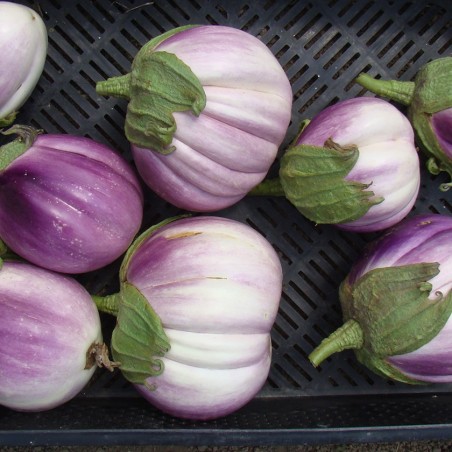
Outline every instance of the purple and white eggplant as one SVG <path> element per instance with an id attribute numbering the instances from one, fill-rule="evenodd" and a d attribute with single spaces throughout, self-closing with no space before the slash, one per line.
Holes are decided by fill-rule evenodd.
<path id="1" fill-rule="evenodd" d="M 414 81 L 382 80 L 372 78 L 369 74 L 361 73 L 355 81 L 373 92 L 408 106 L 408 116 L 415 130 L 423 151 L 430 157 L 427 162 L 427 168 L 431 173 L 436 175 L 443 171 L 447 172 L 452 180 L 452 57 L 444 57 L 432 61 L 424 65 L 418 72 Z M 440 185 L 441 190 L 446 191 L 452 186 L 452 181 Z"/>
<path id="2" fill-rule="evenodd" d="M 311 354 L 309 358 L 317 366 L 331 354 L 347 349 L 353 349 L 359 361 L 377 373 L 395 380 L 413 384 L 417 383 L 452 382 L 452 217 L 438 214 L 417 215 L 404 221 L 374 242 L 359 261 L 353 267 L 341 286 L 339 293 L 345 324 L 321 343 Z"/>
<path id="3" fill-rule="evenodd" d="M 37 267 L 27 262 L 3 262 L 0 272 L 0 404 L 18 411 L 41 411 L 51 409 L 68 401 L 78 394 L 88 383 L 96 368 L 96 364 L 111 368 L 106 348 L 102 343 L 101 325 L 98 312 L 88 292 L 72 278 Z"/>
<path id="4" fill-rule="evenodd" d="M 130 73 L 98 83 L 96 89 L 99 94 L 124 97 L 129 100 L 124 131 L 132 146 L 133 155 L 138 171 L 148 186 L 164 199 L 181 208 L 193 211 L 215 211 L 229 206 L 237 202 L 265 177 L 285 136 L 291 117 L 292 93 L 289 81 L 280 64 L 270 50 L 257 38 L 241 30 L 223 26 L 188 26 L 175 29 L 153 39 L 142 48 L 134 59 Z"/>
<path id="5" fill-rule="evenodd" d="M 143 203 L 141 187 L 137 177 L 128 163 L 118 154 L 108 147 L 85 137 L 52 134 L 36 135 L 32 129 L 16 125 L 9 131 L 20 133 L 22 137 L 0 147 L 0 237 L 11 250 L 30 262 L 48 269 L 65 273 L 81 273 L 98 269 L 112 262 L 126 251 L 141 226 Z"/>
<path id="6" fill-rule="evenodd" d="M 137 389 L 145 398 L 162 411 L 178 417 L 194 419 L 211 419 L 226 415 L 240 408 L 253 398 L 265 383 L 270 367 L 272 350 L 270 332 L 278 310 L 282 287 L 282 271 L 279 259 L 269 242 L 252 228 L 236 221 L 217 217 L 193 217 L 166 221 L 147 231 L 137 239 L 126 254 L 120 272 L 120 292 L 106 297 L 93 297 L 99 309 L 117 315 L 117 324 L 113 332 L 111 345 L 113 357 L 128 380 L 137 385 Z"/>
<path id="7" fill-rule="evenodd" d="M 7 126 L 14 121 L 18 110 L 26 101 L 34 89 L 42 73 L 47 53 L 48 40 L 46 27 L 40 16 L 33 10 L 26 6 L 12 2 L 0 1 L 0 123 L 0 127 Z"/>
<path id="8" fill-rule="evenodd" d="M 307 218 L 319 224 L 334 224 L 344 229 L 357 232 L 368 232 L 381 230 L 396 224 L 409 213 L 416 200 L 420 184 L 419 160 L 414 143 L 414 132 L 407 118 L 396 108 L 386 101 L 369 97 L 359 97 L 339 102 L 323 110 L 310 121 L 281 159 L 279 178 L 267 180 L 252 190 L 251 195 L 284 195 Z"/>

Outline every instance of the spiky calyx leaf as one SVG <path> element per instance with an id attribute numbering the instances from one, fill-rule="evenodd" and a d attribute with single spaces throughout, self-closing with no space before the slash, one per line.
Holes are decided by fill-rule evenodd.
<path id="1" fill-rule="evenodd" d="M 359 361 L 375 372 L 386 377 L 407 383 L 418 384 L 423 382 L 409 378 L 388 362 L 387 357 L 409 353 L 430 342 L 444 327 L 452 312 L 452 290 L 445 297 L 440 293 L 434 301 L 429 298 L 431 290 L 430 280 L 439 273 L 439 263 L 422 263 L 407 265 L 372 269 L 351 286 L 347 278 L 341 285 L 339 293 L 345 325 L 354 325 L 346 330 L 343 326 L 318 346 L 310 356 L 316 365 L 333 353 L 349 348 L 354 350 Z"/>
<path id="2" fill-rule="evenodd" d="M 356 82 L 374 93 L 408 106 L 408 115 L 423 150 L 430 157 L 427 163 L 427 168 L 433 175 L 443 171 L 447 172 L 452 179 L 452 161 L 441 146 L 432 125 L 432 116 L 436 113 L 452 108 L 452 92 L 450 88 L 452 83 L 452 57 L 445 57 L 436 59 L 426 64 L 417 72 L 414 82 L 391 80 L 380 80 L 363 73 L 357 77 Z M 446 183 L 440 187 L 443 191 L 447 191 L 451 185 Z"/>
<path id="3" fill-rule="evenodd" d="M 121 286 L 119 307 L 117 317 L 117 323 L 112 333 L 111 346 L 112 354 L 115 361 L 120 363 L 120 368 L 124 376 L 132 383 L 146 385 L 146 379 L 151 376 L 158 376 L 163 372 L 164 366 L 161 359 L 170 348 L 170 344 L 163 327 L 160 319 L 147 300 L 135 286 L 124 282 Z"/>
<path id="4" fill-rule="evenodd" d="M 382 197 L 376 197 L 372 191 L 368 190 L 369 184 L 345 179 L 359 158 L 359 149 L 355 146 L 341 147 L 329 139 L 323 147 L 304 145 L 293 146 L 283 155 L 279 174 L 282 187 L 287 198 L 307 218 L 319 224 L 337 224 L 350 222 L 361 218 L 374 205 L 383 201 Z"/>
<path id="5" fill-rule="evenodd" d="M 127 98 L 129 102 L 127 109 L 125 127 L 125 133 L 128 140 L 135 145 L 142 148 L 151 149 L 163 154 L 171 153 L 175 149 L 171 144 L 176 128 L 176 123 L 173 115 L 175 112 L 190 111 L 198 117 L 206 105 L 206 96 L 201 82 L 187 65 L 174 54 L 156 50 L 157 45 L 171 36 L 193 26 L 186 26 L 177 28 L 150 41 L 142 47 L 134 59 L 131 72 L 123 76 L 113 78 L 97 83 L 96 90 L 98 94 Z"/>

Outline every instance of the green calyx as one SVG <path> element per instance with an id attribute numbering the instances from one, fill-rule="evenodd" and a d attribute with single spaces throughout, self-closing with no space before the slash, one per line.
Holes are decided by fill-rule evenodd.
<path id="1" fill-rule="evenodd" d="M 130 73 L 123 76 L 115 77 L 97 83 L 96 90 L 98 94 L 125 98 L 129 101 L 127 109 L 125 124 L 125 133 L 128 140 L 135 145 L 144 148 L 151 149 L 163 154 L 168 154 L 175 149 L 171 144 L 176 128 L 176 124 L 173 113 L 177 112 L 190 111 L 198 117 L 205 107 L 206 101 L 205 93 L 201 83 L 189 66 L 179 59 L 176 55 L 156 49 L 157 45 L 171 36 L 194 26 L 183 26 L 175 29 L 153 39 L 143 46 L 134 59 Z"/>
<path id="2" fill-rule="evenodd" d="M 112 333 L 111 348 L 114 360 L 120 363 L 120 369 L 126 378 L 133 383 L 146 385 L 146 379 L 151 376 L 158 376 L 163 372 L 164 366 L 161 358 L 170 350 L 170 344 L 162 325 L 159 317 L 151 307 L 147 299 L 132 285 L 124 282 L 121 287 L 121 297 L 117 317 L 117 323 Z"/>
<path id="3" fill-rule="evenodd" d="M 161 359 L 170 348 L 169 341 L 164 330 L 160 319 L 147 300 L 136 287 L 126 282 L 121 284 L 121 288 L 119 293 L 104 297 L 92 296 L 98 310 L 117 316 L 117 321 L 111 337 L 111 350 L 114 361 L 125 377 L 132 383 L 145 385 L 148 377 L 160 375 L 165 368 Z"/>
<path id="4" fill-rule="evenodd" d="M 281 186 L 287 199 L 305 216 L 318 224 L 337 224 L 349 222 L 359 219 L 373 206 L 383 201 L 383 197 L 375 197 L 374 193 L 366 189 L 371 185 L 345 179 L 358 160 L 359 152 L 357 146 L 343 147 L 339 146 L 330 139 L 326 141 L 325 146 L 321 147 L 306 145 L 293 146 L 282 156 L 279 175 Z"/>
<path id="5" fill-rule="evenodd" d="M 6 116 L 2 118 L 0 118 L 0 127 L 4 127 L 9 126 L 14 122 L 18 113 L 17 111 L 15 112 L 13 112 Z"/>
<path id="6" fill-rule="evenodd" d="M 164 370 L 164 365 L 161 359 L 170 349 L 170 342 L 164 330 L 161 320 L 152 307 L 150 301 L 133 285 L 127 281 L 127 271 L 130 261 L 143 242 L 160 228 L 186 215 L 167 219 L 149 228 L 136 238 L 127 251 L 122 262 L 119 274 L 120 282 L 120 292 L 105 296 L 91 296 L 99 310 L 117 317 L 117 322 L 112 334 L 111 345 L 112 356 L 125 377 L 134 384 L 142 384 L 148 386 L 146 381 L 148 377 L 160 375 Z"/>
<path id="7" fill-rule="evenodd" d="M 421 384 L 422 382 L 409 378 L 390 364 L 387 357 L 405 354 L 416 350 L 430 341 L 441 331 L 452 313 L 452 290 L 446 295 L 438 294 L 436 299 L 432 300 L 428 298 L 431 292 L 431 285 L 428 281 L 439 273 L 439 263 L 422 263 L 395 267 L 379 268 L 370 271 L 352 285 L 348 282 L 348 278 L 342 283 L 339 294 L 345 323 L 313 351 L 309 357 L 315 367 L 332 354 L 347 349 L 353 349 L 359 361 L 373 371 L 391 379 L 413 384 Z"/>
<path id="8" fill-rule="evenodd" d="M 42 131 L 23 125 L 15 125 L 5 131 L 0 132 L 5 135 L 18 135 L 18 138 L 0 147 L 0 171 L 3 170 L 17 158 L 26 152 L 33 144 L 38 134 L 42 133 Z"/>
<path id="9" fill-rule="evenodd" d="M 356 82 L 376 94 L 408 106 L 408 116 L 416 132 L 417 137 L 425 153 L 430 157 L 427 163 L 427 168 L 433 175 L 445 171 L 452 177 L 452 161 L 441 147 L 432 126 L 432 115 L 452 107 L 452 57 L 444 57 L 432 61 L 424 65 L 417 73 L 414 82 L 405 82 L 393 80 L 377 80 L 366 74 L 361 74 L 357 77 Z M 441 190 L 446 191 L 451 187 L 452 183 L 447 183 L 440 186 Z"/>

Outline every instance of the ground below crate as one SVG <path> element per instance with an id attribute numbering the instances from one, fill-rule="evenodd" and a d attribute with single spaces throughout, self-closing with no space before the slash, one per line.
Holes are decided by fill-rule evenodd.
<path id="1" fill-rule="evenodd" d="M 337 452 L 370 452 L 374 451 L 383 452 L 444 452 L 452 450 L 452 441 L 418 441 L 416 442 L 378 443 L 346 444 L 338 444 L 315 446 L 222 446 L 197 446 L 193 447 L 171 446 L 118 446 L 112 447 L 88 446 L 79 446 L 63 447 L 59 446 L 49 447 L 0 447 L 0 452 L 93 452 L 205 452 L 328 452 L 332 451 Z"/>

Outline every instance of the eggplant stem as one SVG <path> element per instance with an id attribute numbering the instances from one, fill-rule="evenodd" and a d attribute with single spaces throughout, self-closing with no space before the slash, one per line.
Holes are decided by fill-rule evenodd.
<path id="1" fill-rule="evenodd" d="M 102 312 L 116 316 L 117 316 L 119 309 L 119 305 L 121 301 L 120 293 L 113 294 L 104 296 L 90 295 L 96 305 L 97 309 Z"/>
<path id="2" fill-rule="evenodd" d="M 444 183 L 440 185 L 440 190 L 444 192 L 445 192 L 452 188 L 452 181 L 448 183 Z"/>
<path id="3" fill-rule="evenodd" d="M 252 189 L 248 194 L 250 196 L 285 196 L 285 192 L 283 188 L 279 177 L 272 179 L 268 179 L 263 181 Z"/>
<path id="4" fill-rule="evenodd" d="M 415 83 L 407 81 L 387 80 L 379 80 L 372 77 L 365 73 L 361 73 L 356 79 L 356 82 L 370 91 L 380 96 L 385 97 L 398 102 L 406 106 L 410 105 L 414 93 Z"/>
<path id="5" fill-rule="evenodd" d="M 85 369 L 89 369 L 96 365 L 99 367 L 103 367 L 112 372 L 115 369 L 113 368 L 121 366 L 119 362 L 111 361 L 109 357 L 109 352 L 108 348 L 105 343 L 94 342 L 89 348 L 87 352 Z"/>
<path id="6" fill-rule="evenodd" d="M 111 77 L 104 81 L 100 81 L 96 83 L 96 93 L 103 96 L 110 96 L 124 98 L 130 101 L 130 81 L 131 75 L 129 73 L 121 76 Z"/>
<path id="7" fill-rule="evenodd" d="M 350 319 L 320 343 L 308 357 L 312 364 L 316 367 L 327 358 L 333 354 L 348 349 L 358 349 L 362 347 L 364 342 L 364 337 L 362 329 L 357 321 Z"/>

